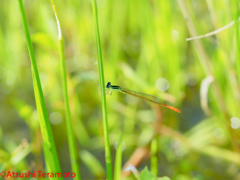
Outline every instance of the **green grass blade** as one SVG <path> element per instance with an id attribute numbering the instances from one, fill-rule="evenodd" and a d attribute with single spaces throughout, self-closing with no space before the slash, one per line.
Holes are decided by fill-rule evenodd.
<path id="1" fill-rule="evenodd" d="M 237 72 L 238 80 L 239 90 L 240 88 L 240 46 L 239 31 L 239 23 L 238 21 L 240 12 L 239 14 L 239 2 L 237 1 L 235 1 L 236 7 L 235 23 L 236 39 L 236 58 Z"/>
<path id="2" fill-rule="evenodd" d="M 156 138 L 152 140 L 151 145 L 151 172 L 155 175 L 157 176 L 158 174 L 158 168 L 157 153 L 157 140 Z"/>
<path id="3" fill-rule="evenodd" d="M 99 29 L 98 22 L 98 17 L 96 0 L 92 0 L 93 9 L 93 13 L 95 29 L 96 38 L 98 57 L 99 76 L 100 78 L 100 85 L 102 100 L 102 106 L 103 120 L 104 132 L 105 150 L 105 157 L 107 173 L 107 179 L 110 180 L 112 179 L 112 175 L 111 158 L 110 146 L 108 130 L 107 110 L 106 100 L 105 89 L 104 74 L 102 56 L 101 45 Z"/>
<path id="4" fill-rule="evenodd" d="M 120 180 L 121 178 L 121 174 L 122 158 L 122 133 L 121 131 L 120 135 L 117 148 L 115 163 L 114 174 L 114 180 Z"/>
<path id="5" fill-rule="evenodd" d="M 59 41 L 59 48 L 61 63 L 62 80 L 64 95 L 64 100 L 66 116 L 67 132 L 68 140 L 70 155 L 71 162 L 72 172 L 74 172 L 76 175 L 74 179 L 79 180 L 81 179 L 80 175 L 79 160 L 77 152 L 76 142 L 74 136 L 72 125 L 71 118 L 69 103 L 67 87 L 67 75 L 65 61 L 64 48 L 63 37 L 62 32 L 55 5 L 54 0 L 51 0 L 52 5 L 55 15 L 58 27 L 58 31 L 59 35 L 58 37 Z"/>
<path id="6" fill-rule="evenodd" d="M 39 119 L 41 130 L 43 141 L 43 148 L 45 160 L 48 172 L 56 172 L 61 173 L 61 170 L 57 155 L 55 144 L 54 142 L 50 124 L 50 121 L 49 121 L 45 103 L 41 85 L 39 76 L 36 62 L 34 54 L 30 36 L 27 23 L 26 16 L 25 14 L 23 5 L 22 0 L 18 0 L 19 4 L 20 11 L 22 18 L 23 25 L 28 47 L 31 63 L 33 79 L 33 83 L 35 96 L 36 104 L 39 116 Z M 58 178 L 61 179 L 63 178 Z"/>

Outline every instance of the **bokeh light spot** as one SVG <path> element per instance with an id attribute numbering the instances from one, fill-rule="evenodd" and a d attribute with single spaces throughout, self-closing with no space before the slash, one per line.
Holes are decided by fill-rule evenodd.
<path id="1" fill-rule="evenodd" d="M 197 84 L 198 80 L 198 76 L 196 74 L 192 73 L 188 73 L 185 78 L 186 83 L 190 86 L 193 86 Z"/>
<path id="2" fill-rule="evenodd" d="M 53 112 L 52 114 L 51 112 L 50 118 L 50 122 L 55 125 L 57 125 L 61 123 L 62 121 L 62 115 L 61 114 L 57 112 Z"/>
<path id="3" fill-rule="evenodd" d="M 159 78 L 159 80 L 158 78 L 155 84 L 155 85 L 158 89 L 160 91 L 165 91 L 169 88 L 169 84 L 167 80 L 164 78 Z"/>
<path id="4" fill-rule="evenodd" d="M 240 119 L 236 118 L 238 117 L 233 117 L 230 119 L 231 123 L 231 127 L 234 129 L 238 129 L 240 126 Z"/>

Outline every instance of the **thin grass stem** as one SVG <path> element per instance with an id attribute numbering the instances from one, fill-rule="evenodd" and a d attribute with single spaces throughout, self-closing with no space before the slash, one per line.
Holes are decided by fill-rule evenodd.
<path id="1" fill-rule="evenodd" d="M 66 116 L 67 133 L 68 139 L 69 149 L 71 162 L 72 172 L 74 172 L 76 175 L 74 179 L 76 180 L 80 180 L 81 178 L 80 176 L 79 159 L 77 151 L 76 140 L 75 142 L 74 134 L 72 126 L 71 115 L 70 111 L 68 94 L 67 85 L 67 75 L 65 61 L 64 47 L 63 36 L 59 20 L 55 5 L 54 0 L 51 0 L 51 2 L 56 19 L 58 27 L 58 31 L 59 37 L 58 35 L 59 43 L 59 49 L 61 65 L 62 80 L 64 95 L 64 100 Z"/>
<path id="2" fill-rule="evenodd" d="M 235 1 L 236 3 L 236 18 L 235 23 L 236 21 L 235 25 L 236 37 L 236 57 L 237 73 L 238 80 L 239 90 L 240 88 L 240 45 L 239 30 L 239 24 L 237 23 L 239 19 L 238 20 L 240 12 L 239 11 L 239 2 L 237 0 Z"/>
<path id="3" fill-rule="evenodd" d="M 122 158 L 122 132 L 120 132 L 120 137 L 119 137 L 117 149 L 115 161 L 114 176 L 114 180 L 120 180 L 121 178 L 121 174 Z"/>
<path id="4" fill-rule="evenodd" d="M 157 176 L 158 174 L 158 167 L 157 152 L 157 140 L 158 139 L 154 138 L 151 143 L 151 172 L 155 175 Z"/>
<path id="5" fill-rule="evenodd" d="M 98 21 L 98 17 L 96 0 L 92 0 L 93 10 L 94 23 L 95 27 L 96 41 L 97 45 L 98 61 L 99 73 L 100 81 L 100 85 L 102 100 L 102 104 L 103 122 L 104 133 L 105 149 L 105 157 L 107 173 L 107 178 L 108 180 L 112 180 L 112 174 L 111 159 L 111 155 L 109 138 L 108 125 L 107 114 L 107 110 L 106 99 L 105 90 L 104 73 L 102 56 L 101 45 L 99 29 Z"/>

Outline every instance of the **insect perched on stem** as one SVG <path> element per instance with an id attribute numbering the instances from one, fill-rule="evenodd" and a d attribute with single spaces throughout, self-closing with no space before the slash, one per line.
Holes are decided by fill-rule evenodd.
<path id="1" fill-rule="evenodd" d="M 143 93 L 137 92 L 127 89 L 123 88 L 119 86 L 111 85 L 111 82 L 108 82 L 106 86 L 106 94 L 110 94 L 113 92 L 111 91 L 116 91 L 120 92 L 124 94 L 128 94 L 134 96 L 138 98 L 144 99 L 144 100 L 152 102 L 156 104 L 158 104 L 172 110 L 177 112 L 180 113 L 182 112 L 178 109 L 174 107 L 159 103 L 159 99 L 155 96 Z"/>

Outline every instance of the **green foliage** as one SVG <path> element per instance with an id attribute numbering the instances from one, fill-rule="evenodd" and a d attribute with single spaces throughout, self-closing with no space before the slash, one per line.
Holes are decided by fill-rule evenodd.
<path id="1" fill-rule="evenodd" d="M 151 172 L 145 169 L 138 175 L 144 178 L 153 178 L 167 176 L 173 179 L 238 179 L 239 171 L 240 133 L 239 129 L 240 113 L 239 109 L 240 103 L 239 79 L 240 75 L 239 46 L 239 2 L 226 0 L 187 1 L 183 0 L 172 1 L 156 0 L 123 1 L 119 0 L 110 1 L 104 0 L 84 1 L 73 0 L 63 1 L 55 1 L 61 26 L 62 38 L 59 52 L 58 29 L 50 1 L 29 0 L 17 1 L 1 0 L 0 13 L 0 150 L 0 170 L 13 170 L 20 172 L 27 170 L 59 171 L 66 172 L 70 171 L 73 164 L 81 173 L 82 179 L 110 179 L 114 177 L 125 179 L 136 179 L 133 175 L 125 174 L 124 167 L 131 163 L 138 169 L 148 166 Z M 156 106 L 148 102 L 115 92 L 110 96 L 105 96 L 105 88 L 106 82 L 133 90 L 157 96 L 160 102 L 179 108 L 182 113 L 180 114 L 163 107 Z M 230 24 L 225 30 L 213 35 L 190 41 L 185 40 L 190 37 L 206 34 Z M 122 138 L 122 143 L 115 149 L 117 143 Z M 144 146 L 145 152 L 137 151 Z M 162 77 L 169 83 L 165 86 Z M 76 160 L 80 157 L 80 164 Z M 163 86 L 168 89 L 163 91 Z M 118 138 L 121 131 L 122 137 Z"/>

